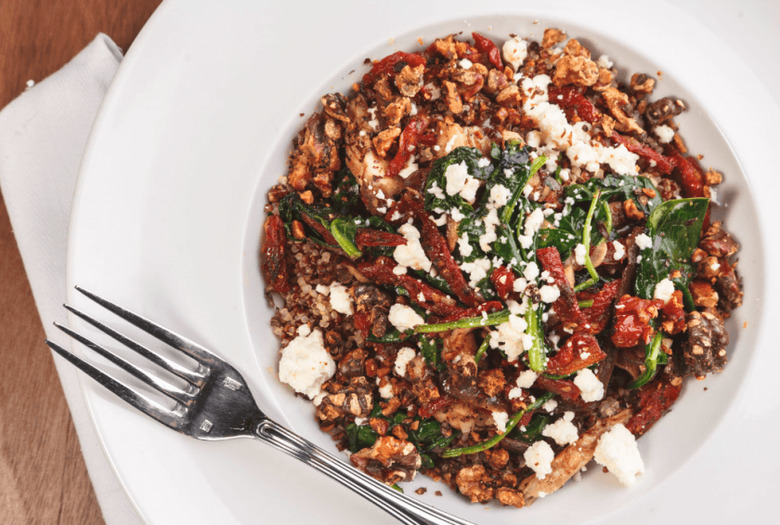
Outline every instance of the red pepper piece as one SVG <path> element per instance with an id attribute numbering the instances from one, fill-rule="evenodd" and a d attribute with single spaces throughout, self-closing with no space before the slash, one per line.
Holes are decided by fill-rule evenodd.
<path id="1" fill-rule="evenodd" d="M 451 397 L 441 397 L 431 401 L 427 404 L 423 406 L 418 410 L 418 414 L 423 417 L 426 418 L 432 417 L 436 412 L 445 408 L 453 403 L 455 399 Z"/>
<path id="2" fill-rule="evenodd" d="M 361 248 L 364 247 L 374 247 L 381 246 L 388 247 L 404 245 L 408 242 L 406 240 L 402 235 L 384 231 L 365 228 L 360 228 L 357 232 L 355 239 L 356 244 Z"/>
<path id="3" fill-rule="evenodd" d="M 574 86 L 567 86 L 559 87 L 551 84 L 548 90 L 550 102 L 558 105 L 565 112 L 567 119 L 571 121 L 576 114 L 579 118 L 592 124 L 598 121 L 601 116 L 601 112 L 581 93 Z"/>
<path id="4" fill-rule="evenodd" d="M 537 258 L 544 268 L 554 280 L 554 284 L 558 287 L 560 293 L 559 297 L 553 304 L 553 308 L 563 324 L 564 328 L 571 329 L 577 328 L 585 324 L 585 319 L 579 307 L 577 298 L 573 289 L 569 284 L 564 272 L 563 265 L 557 248 L 551 246 L 537 250 Z"/>
<path id="5" fill-rule="evenodd" d="M 266 220 L 264 226 L 265 237 L 263 242 L 262 255 L 262 268 L 268 288 L 272 291 L 283 293 L 289 292 L 291 288 L 289 281 L 285 255 L 286 233 L 283 221 L 278 215 L 269 215 Z"/>
<path id="6" fill-rule="evenodd" d="M 510 294 L 513 293 L 514 289 L 515 276 L 513 271 L 504 266 L 496 267 L 491 274 L 490 279 L 495 289 L 497 294 L 502 300 L 506 301 Z"/>
<path id="7" fill-rule="evenodd" d="M 601 349 L 596 338 L 592 335 L 579 332 L 571 336 L 555 355 L 550 358 L 547 363 L 547 372 L 554 375 L 562 375 L 567 376 L 586 367 L 599 362 L 607 356 Z"/>
<path id="8" fill-rule="evenodd" d="M 475 41 L 475 47 L 481 52 L 486 54 L 490 63 L 494 65 L 498 70 L 503 70 L 503 65 L 500 51 L 494 42 L 488 38 L 483 36 L 476 32 L 472 32 L 472 36 Z"/>
<path id="9" fill-rule="evenodd" d="M 680 176 L 684 196 L 688 198 L 695 197 L 704 197 L 704 177 L 698 164 L 692 157 L 684 157 L 676 152 L 672 157 L 672 161 Z"/>
<path id="10" fill-rule="evenodd" d="M 659 309 L 663 306 L 663 302 L 657 299 L 653 300 L 647 300 L 625 294 L 618 302 L 616 307 L 614 332 L 612 336 L 612 340 L 616 347 L 627 348 L 633 347 L 641 343 L 648 344 L 655 332 L 654 328 L 650 325 L 651 320 L 657 317 Z"/>
<path id="11" fill-rule="evenodd" d="M 466 318 L 479 316 L 483 313 L 492 313 L 503 309 L 504 305 L 499 301 L 494 300 L 483 303 L 476 307 L 463 309 L 459 312 L 449 316 L 441 320 L 442 323 L 455 321 Z"/>
<path id="12" fill-rule="evenodd" d="M 620 279 L 605 284 L 594 298 L 592 306 L 581 311 L 586 321 L 585 327 L 590 334 L 596 334 L 601 332 L 605 329 L 610 316 L 609 307 L 614 300 L 621 281 Z"/>
<path id="13" fill-rule="evenodd" d="M 534 381 L 534 386 L 547 391 L 552 392 L 566 399 L 573 401 L 577 401 L 580 397 L 580 389 L 571 381 L 563 379 L 552 379 L 541 375 Z"/>
<path id="14" fill-rule="evenodd" d="M 626 147 L 630 151 L 649 161 L 654 161 L 657 169 L 662 173 L 667 175 L 670 174 L 676 165 L 674 158 L 670 158 L 659 153 L 654 150 L 647 145 L 641 144 L 632 138 L 624 137 L 617 132 L 613 130 L 612 139 Z"/>
<path id="15" fill-rule="evenodd" d="M 416 149 L 422 135 L 425 131 L 429 122 L 427 118 L 423 116 L 413 117 L 406 126 L 400 136 L 399 141 L 398 149 L 395 156 L 388 164 L 388 168 L 387 172 L 390 177 L 396 176 L 403 169 L 411 155 Z"/>
<path id="16" fill-rule="evenodd" d="M 685 318 L 686 316 L 683 303 L 683 295 L 681 291 L 675 289 L 669 301 L 662 307 L 661 312 L 662 326 L 664 331 L 672 335 L 682 332 L 686 326 Z"/>
<path id="17" fill-rule="evenodd" d="M 628 421 L 624 426 L 638 438 L 653 426 L 658 419 L 668 410 L 677 399 L 682 389 L 682 380 L 678 377 L 661 376 L 655 380 L 639 389 L 639 409 Z"/>
<path id="18" fill-rule="evenodd" d="M 407 274 L 397 275 L 392 270 L 397 264 L 387 257 L 382 256 L 373 261 L 363 261 L 357 265 L 358 271 L 369 279 L 379 284 L 389 286 L 400 286 L 407 290 L 412 302 L 433 313 L 440 316 L 448 316 L 459 312 L 463 309 L 458 307 L 453 299 L 439 290 Z"/>
<path id="19" fill-rule="evenodd" d="M 374 63 L 373 67 L 369 72 L 365 74 L 362 80 L 363 84 L 370 85 L 377 81 L 379 78 L 392 75 L 400 71 L 403 67 L 401 63 L 407 64 L 412 68 L 417 66 L 426 64 L 426 60 L 421 56 L 417 54 L 412 54 L 398 51 Z"/>

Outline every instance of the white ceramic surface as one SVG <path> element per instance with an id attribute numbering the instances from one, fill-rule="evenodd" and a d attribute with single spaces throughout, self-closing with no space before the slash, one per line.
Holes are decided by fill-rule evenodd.
<path id="1" fill-rule="evenodd" d="M 777 215 L 771 199 L 778 187 L 770 170 L 778 108 L 745 64 L 700 24 L 672 6 L 643 10 L 644 3 L 601 2 L 598 11 L 575 2 L 548 2 L 544 6 L 504 2 L 465 2 L 431 3 L 397 2 L 381 9 L 362 2 L 262 5 L 256 3 L 167 0 L 143 31 L 125 60 L 99 115 L 82 167 L 71 226 L 68 281 L 99 291 L 214 349 L 242 370 L 261 406 L 274 417 L 326 448 L 334 448 L 313 422 L 311 406 L 295 397 L 275 379 L 277 343 L 267 326 L 270 315 L 262 297 L 257 255 L 265 190 L 283 173 L 290 140 L 323 93 L 345 89 L 364 72 L 363 59 L 417 47 L 416 41 L 458 31 L 478 31 L 501 39 L 511 32 L 538 37 L 547 25 L 563 27 L 630 71 L 664 71 L 657 95 L 676 93 L 689 101 L 692 109 L 680 122 L 690 149 L 705 155 L 704 163 L 725 171 L 728 180 L 718 195 L 729 205 L 720 211 L 743 244 L 741 263 L 747 300 L 731 322 L 731 362 L 723 375 L 688 385 L 678 405 L 639 444 L 648 470 L 633 489 L 621 488 L 610 476 L 593 471 L 551 498 L 524 510 L 468 505 L 458 498 L 433 496 L 434 489 L 447 490 L 420 476 L 420 485 L 429 487 L 424 499 L 477 522 L 638 523 L 746 516 L 760 523 L 778 463 L 769 435 L 780 429 L 778 396 L 770 389 L 771 370 L 780 364 L 765 329 L 777 313 L 776 280 L 766 269 L 779 250 L 763 236 Z M 109 395 L 86 383 L 84 389 L 98 431 L 119 477 L 143 517 L 151 523 L 299 523 L 390 522 L 389 518 L 356 496 L 292 460 L 251 441 L 204 443 L 184 438 L 123 407 Z"/>

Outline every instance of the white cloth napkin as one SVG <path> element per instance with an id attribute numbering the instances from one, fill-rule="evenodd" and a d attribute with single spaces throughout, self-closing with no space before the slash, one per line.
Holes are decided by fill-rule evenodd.
<path id="1" fill-rule="evenodd" d="M 27 90 L 0 112 L 0 185 L 31 287 L 47 336 L 51 335 L 54 320 L 64 321 L 66 253 L 71 204 L 80 161 L 95 116 L 122 58 L 122 52 L 107 35 L 99 34 L 90 44 L 60 70 Z M 135 525 L 142 522 L 120 485 L 111 468 L 89 417 L 75 368 L 60 361 L 57 368 L 75 424 L 87 467 L 106 521 L 111 525 Z"/>

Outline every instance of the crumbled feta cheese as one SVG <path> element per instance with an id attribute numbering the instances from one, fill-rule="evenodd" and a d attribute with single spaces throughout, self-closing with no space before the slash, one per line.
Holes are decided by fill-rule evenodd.
<path id="1" fill-rule="evenodd" d="M 446 197 L 442 189 L 438 186 L 437 182 L 433 182 L 428 190 L 428 192 L 438 199 L 444 200 Z"/>
<path id="2" fill-rule="evenodd" d="M 604 386 L 594 373 L 588 368 L 584 368 L 578 372 L 574 380 L 574 384 L 581 390 L 581 397 L 585 402 L 589 402 L 601 400 L 604 394 Z"/>
<path id="3" fill-rule="evenodd" d="M 538 374 L 532 370 L 528 369 L 520 372 L 516 381 L 516 386 L 523 388 L 531 388 L 538 377 Z"/>
<path id="4" fill-rule="evenodd" d="M 613 256 L 614 260 L 621 260 L 625 255 L 625 248 L 623 244 L 619 241 L 615 240 L 612 244 L 614 249 L 614 254 Z"/>
<path id="5" fill-rule="evenodd" d="M 538 277 L 540 273 L 538 265 L 533 261 L 528 264 L 523 272 L 524 278 L 528 281 L 534 281 Z"/>
<path id="6" fill-rule="evenodd" d="M 656 127 L 652 130 L 658 138 L 661 143 L 665 144 L 671 142 L 673 139 L 675 134 L 674 130 L 670 127 L 666 125 L 661 125 Z"/>
<path id="7" fill-rule="evenodd" d="M 393 397 L 393 388 L 392 384 L 388 381 L 386 384 L 378 389 L 380 396 L 384 399 L 389 399 Z"/>
<path id="8" fill-rule="evenodd" d="M 551 464 L 555 455 L 550 445 L 542 440 L 534 442 L 525 452 L 524 457 L 527 466 L 536 473 L 536 477 L 541 480 L 545 478 L 548 474 L 552 473 L 552 468 Z"/>
<path id="9" fill-rule="evenodd" d="M 559 288 L 555 285 L 544 285 L 539 289 L 541 300 L 546 303 L 552 303 L 556 301 L 560 296 L 560 292 Z"/>
<path id="10" fill-rule="evenodd" d="M 481 157 L 478 161 L 477 163 L 478 167 L 483 168 L 487 167 L 491 164 L 491 160 L 489 158 L 485 157 Z"/>
<path id="11" fill-rule="evenodd" d="M 406 179 L 411 175 L 418 169 L 418 165 L 416 162 L 416 155 L 411 155 L 407 162 L 405 166 L 398 174 L 401 178 Z"/>
<path id="12" fill-rule="evenodd" d="M 549 413 L 553 412 L 557 407 L 558 406 L 558 402 L 554 399 L 550 399 L 542 405 L 542 409 Z"/>
<path id="13" fill-rule="evenodd" d="M 398 275 L 405 275 L 407 272 L 407 267 L 400 264 L 398 264 L 392 270 L 393 274 Z"/>
<path id="14" fill-rule="evenodd" d="M 469 285 L 473 287 L 477 285 L 481 280 L 487 277 L 488 273 L 491 268 L 491 261 L 485 258 L 481 258 L 470 262 L 462 263 L 460 266 L 461 269 L 469 274 Z"/>
<path id="15" fill-rule="evenodd" d="M 597 65 L 602 68 L 609 69 L 613 67 L 613 62 L 609 57 L 608 55 L 604 54 L 603 54 L 598 58 L 597 63 Z"/>
<path id="16" fill-rule="evenodd" d="M 523 293 L 528 285 L 528 280 L 522 277 L 520 278 L 516 278 L 513 285 L 513 291 L 520 293 Z"/>
<path id="17" fill-rule="evenodd" d="M 508 399 L 512 400 L 513 399 L 518 399 L 522 397 L 523 396 L 523 392 L 522 388 L 518 387 L 513 387 L 508 393 Z"/>
<path id="18" fill-rule="evenodd" d="M 490 333 L 491 337 L 490 344 L 492 348 L 501 348 L 507 357 L 508 362 L 515 362 L 525 349 L 522 342 L 522 338 L 527 327 L 526 319 L 510 313 L 508 322 L 498 325 L 497 330 Z"/>
<path id="19" fill-rule="evenodd" d="M 597 463 L 606 467 L 623 485 L 630 486 L 636 481 L 636 476 L 644 472 L 644 465 L 638 449 L 635 437 L 623 424 L 617 424 L 601 436 L 596 447 L 594 457 Z"/>
<path id="20" fill-rule="evenodd" d="M 501 184 L 497 184 L 491 188 L 488 200 L 488 204 L 496 208 L 499 208 L 507 204 L 507 203 L 511 197 L 512 192 L 507 188 Z"/>
<path id="21" fill-rule="evenodd" d="M 417 270 L 430 271 L 431 267 L 431 262 L 427 257 L 420 243 L 420 232 L 412 225 L 407 223 L 401 226 L 398 230 L 405 238 L 407 241 L 406 245 L 396 246 L 393 254 L 396 261 L 400 264 Z"/>
<path id="22" fill-rule="evenodd" d="M 279 365 L 279 380 L 288 384 L 297 392 L 304 394 L 312 400 L 319 394 L 323 383 L 334 375 L 337 366 L 324 346 L 322 331 L 318 329 L 311 331 L 305 324 L 306 330 L 299 329 L 299 335 L 295 338 L 283 349 Z"/>
<path id="23" fill-rule="evenodd" d="M 575 261 L 578 265 L 583 266 L 586 264 L 586 250 L 585 246 L 581 243 L 580 243 L 575 246 L 574 253 L 575 257 Z"/>
<path id="24" fill-rule="evenodd" d="M 530 130 L 526 135 L 526 142 L 528 146 L 535 149 L 540 147 L 541 143 L 541 134 L 535 130 Z"/>
<path id="25" fill-rule="evenodd" d="M 506 427 L 508 420 L 509 416 L 507 412 L 501 411 L 493 411 L 492 415 L 494 423 L 498 432 L 502 434 L 506 432 Z"/>
<path id="26" fill-rule="evenodd" d="M 666 304 L 671 299 L 672 295 L 675 290 L 675 286 L 673 282 L 667 278 L 663 278 L 659 283 L 657 283 L 654 289 L 654 299 L 658 299 L 662 300 Z"/>
<path id="27" fill-rule="evenodd" d="M 469 59 L 465 58 L 463 58 L 459 63 L 460 67 L 464 69 L 470 69 L 473 65 L 473 64 Z"/>
<path id="28" fill-rule="evenodd" d="M 338 284 L 332 284 L 330 287 L 330 303 L 334 310 L 345 315 L 352 315 L 353 313 L 352 299 L 346 286 Z"/>
<path id="29" fill-rule="evenodd" d="M 460 193 L 463 189 L 467 180 L 471 177 L 468 173 L 467 165 L 466 165 L 465 161 L 457 164 L 450 164 L 447 168 L 444 175 L 446 182 L 446 193 L 452 196 Z"/>
<path id="30" fill-rule="evenodd" d="M 467 233 L 464 232 L 461 237 L 458 238 L 458 245 L 460 253 L 464 257 L 469 257 L 473 251 L 473 247 L 470 245 Z"/>
<path id="31" fill-rule="evenodd" d="M 649 236 L 644 233 L 641 233 L 635 237 L 635 241 L 640 250 L 643 250 L 652 247 L 652 240 Z"/>
<path id="32" fill-rule="evenodd" d="M 552 438 L 558 445 L 566 445 L 574 442 L 579 438 L 577 427 L 570 421 L 564 417 L 559 419 L 552 424 L 545 426 L 542 432 L 543 436 Z"/>
<path id="33" fill-rule="evenodd" d="M 524 223 L 524 235 L 531 236 L 538 232 L 545 219 L 544 214 L 541 208 L 536 208 L 533 212 L 526 217 Z"/>
<path id="34" fill-rule="evenodd" d="M 403 331 L 411 329 L 415 326 L 422 324 L 424 324 L 424 320 L 415 310 L 408 306 L 400 304 L 394 304 L 390 309 L 388 318 L 392 325 L 396 327 L 399 331 Z"/>
<path id="35" fill-rule="evenodd" d="M 489 252 L 491 248 L 490 244 L 497 240 L 496 228 L 501 222 L 498 216 L 496 208 L 491 208 L 483 221 L 485 226 L 485 233 L 480 236 L 479 239 L 480 248 L 485 252 Z"/>
<path id="36" fill-rule="evenodd" d="M 323 295 L 328 295 L 330 292 L 330 287 L 320 284 L 318 284 L 315 288 L 316 292 Z"/>
<path id="37" fill-rule="evenodd" d="M 465 215 L 457 208 L 453 207 L 449 212 L 450 216 L 454 221 L 458 222 L 462 221 L 465 217 Z"/>
<path id="38" fill-rule="evenodd" d="M 415 351 L 408 347 L 404 347 L 399 350 L 397 354 L 394 366 L 395 373 L 399 376 L 403 377 L 406 373 L 406 369 L 408 364 L 416 355 Z"/>
<path id="39" fill-rule="evenodd" d="M 527 57 L 527 42 L 519 37 L 515 37 L 506 41 L 505 41 L 502 47 L 502 55 L 505 61 L 511 65 L 514 71 L 517 71 Z"/>

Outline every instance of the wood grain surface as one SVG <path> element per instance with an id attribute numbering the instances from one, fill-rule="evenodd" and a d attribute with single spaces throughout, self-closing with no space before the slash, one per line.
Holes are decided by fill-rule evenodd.
<path id="1" fill-rule="evenodd" d="M 0 524 L 100 524 L 103 519 L 87 474 L 78 441 L 49 350 L 43 343 L 44 335 L 9 221 L 4 201 L 0 198 L 0 342 Z M 25 89 L 28 79 L 39 81 L 63 66 L 100 32 L 106 33 L 123 49 L 127 49 L 161 0 L 0 0 L 0 108 L 4 106 Z"/>

